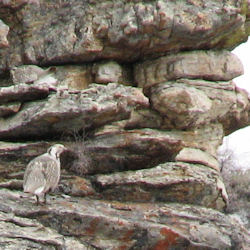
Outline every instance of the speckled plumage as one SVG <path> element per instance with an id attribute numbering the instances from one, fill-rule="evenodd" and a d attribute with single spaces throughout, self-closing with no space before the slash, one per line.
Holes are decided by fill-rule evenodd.
<path id="1" fill-rule="evenodd" d="M 24 192 L 29 193 L 36 195 L 38 205 L 39 203 L 39 198 L 44 196 L 44 203 L 46 203 L 46 195 L 49 191 L 53 191 L 57 187 L 60 177 L 60 161 L 59 157 L 61 153 L 65 150 L 64 146 L 60 144 L 56 144 L 48 149 L 47 153 L 46 153 L 35 158 L 28 164 L 24 174 L 24 179 L 23 186 Z"/>

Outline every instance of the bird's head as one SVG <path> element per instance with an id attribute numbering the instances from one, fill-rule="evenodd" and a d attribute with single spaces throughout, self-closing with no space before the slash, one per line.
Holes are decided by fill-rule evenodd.
<path id="1" fill-rule="evenodd" d="M 52 156 L 58 159 L 59 159 L 60 154 L 64 151 L 68 149 L 63 145 L 61 144 L 56 144 L 52 146 L 48 149 L 48 151 L 46 152 Z"/>

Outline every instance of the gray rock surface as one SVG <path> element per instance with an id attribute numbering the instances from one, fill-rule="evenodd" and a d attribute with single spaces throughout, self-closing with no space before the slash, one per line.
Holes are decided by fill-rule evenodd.
<path id="1" fill-rule="evenodd" d="M 0 249 L 123 249 L 161 250 L 166 249 L 230 249 L 235 250 L 250 249 L 249 233 L 241 221 L 222 212 L 230 203 L 231 198 L 221 178 L 216 153 L 224 135 L 250 124 L 250 104 L 248 94 L 234 85 L 232 79 L 243 73 L 242 65 L 230 50 L 247 39 L 250 29 L 250 1 L 189 0 L 185 1 L 142 0 L 130 1 L 120 0 L 90 1 L 74 0 L 22 0 L 18 1 L 2 0 L 0 6 L 0 78 Z M 46 151 L 51 144 L 60 143 L 70 149 L 61 156 L 61 179 L 58 187 L 49 198 L 49 205 L 36 207 L 34 197 L 28 197 L 22 191 L 24 169 L 30 160 Z"/>
<path id="2" fill-rule="evenodd" d="M 204 166 L 199 164 L 190 164 L 178 162 L 172 163 L 168 162 L 149 169 L 143 170 L 131 171 L 106 175 L 98 175 L 95 180 L 95 183 L 104 199 L 124 201 L 155 202 L 172 202 L 170 201 L 189 204 L 194 204 L 221 210 L 225 208 L 225 204 L 221 197 L 220 191 L 217 187 L 217 179 L 220 178 L 216 172 L 208 169 Z"/>
<path id="3" fill-rule="evenodd" d="M 19 102 L 16 102 L 12 103 L 4 104 L 0 105 L 0 117 L 5 117 L 15 114 L 19 111 L 21 107 L 21 103 Z"/>
<path id="4" fill-rule="evenodd" d="M 177 128 L 181 129 L 189 127 L 197 127 L 203 124 L 207 124 L 216 121 L 222 123 L 224 128 L 227 133 L 243 126 L 246 126 L 249 122 L 249 100 L 246 92 L 236 87 L 233 82 L 215 82 L 200 80 L 179 79 L 178 81 L 171 81 L 154 85 L 150 87 L 146 87 L 144 91 L 149 98 L 152 107 L 160 112 L 165 118 L 163 125 L 165 122 L 165 128 Z"/>
<path id="5" fill-rule="evenodd" d="M 148 107 L 148 100 L 138 88 L 126 87 L 116 84 L 110 84 L 106 86 L 94 85 L 85 91 L 71 93 L 67 91 L 61 91 L 51 95 L 46 99 L 40 101 L 25 103 L 19 113 L 15 116 L 1 120 L 0 134 L 0 138 L 4 139 L 17 137 L 22 138 L 22 137 L 45 136 L 50 134 L 59 135 L 63 133 L 72 133 L 81 129 L 90 128 L 103 125 L 110 122 L 127 118 L 130 114 L 132 109 L 137 106 L 144 107 Z M 24 95 L 23 99 L 30 98 L 27 92 L 31 90 L 37 91 L 39 95 L 44 94 L 48 94 L 49 89 L 45 87 L 41 87 L 34 85 L 20 85 L 1 89 L 0 96 L 2 91 L 2 101 L 8 101 L 19 98 L 7 91 L 14 89 L 13 92 L 17 91 L 17 95 Z M 34 92 L 30 97 L 35 98 Z"/>
<path id="6" fill-rule="evenodd" d="M 56 231 L 44 226 L 37 221 L 27 218 L 23 218 L 16 216 L 12 213 L 8 213 L 0 211 L 0 245 L 1 249 L 64 249 L 68 250 L 79 249 L 90 249 L 87 244 L 83 244 L 79 241 L 71 237 L 63 236 L 59 234 Z"/>
<path id="7" fill-rule="evenodd" d="M 237 56 L 227 51 L 192 51 L 190 52 L 184 52 L 158 58 L 154 60 L 150 60 L 140 63 L 136 64 L 134 71 L 134 75 L 138 86 L 142 87 L 154 84 L 161 83 L 171 80 L 176 80 L 181 78 L 194 79 L 201 79 L 213 81 L 226 81 L 231 80 L 236 77 L 241 75 L 244 73 L 243 66 Z"/>
<path id="8" fill-rule="evenodd" d="M 116 62 L 114 61 L 107 61 L 109 62 L 95 63 L 92 69 L 92 73 L 94 74 L 94 82 L 97 83 L 104 83 L 102 84 L 114 82 L 117 83 L 122 83 L 126 85 L 131 85 L 132 83 L 132 79 L 128 76 L 132 75 L 131 71 L 127 68 L 123 67 Z"/>
<path id="9" fill-rule="evenodd" d="M 23 83 L 23 84 L 8 86 L 10 87 L 4 87 L 0 88 L 0 104 L 9 103 L 9 102 L 18 101 L 24 102 L 33 100 L 37 100 L 45 98 L 49 95 L 49 88 L 48 86 L 30 85 Z"/>
<path id="10" fill-rule="evenodd" d="M 219 163 L 215 158 L 208 153 L 203 151 L 199 149 L 191 148 L 183 148 L 176 157 L 175 160 L 178 161 L 192 163 L 196 163 L 200 164 L 205 165 L 214 169 L 219 172 L 220 172 L 220 168 Z"/>
<path id="11" fill-rule="evenodd" d="M 9 36 L 10 50 L 0 52 L 3 59 L 0 63 L 0 71 L 21 64 L 55 64 L 91 61 L 101 59 L 110 59 L 124 61 L 134 61 L 146 56 L 150 57 L 173 51 L 218 48 L 230 48 L 247 39 L 248 34 L 246 18 L 247 10 L 243 2 L 228 1 L 224 3 L 219 1 L 212 0 L 208 2 L 198 1 L 165 2 L 161 0 L 153 1 L 136 1 L 128 2 L 124 0 L 114 1 L 86 1 L 72 0 L 66 4 L 58 0 L 50 4 L 45 1 L 23 1 L 17 3 L 10 1 L 4 1 L 1 5 L 4 11 L 0 13 L 0 16 L 11 29 Z M 18 29 L 22 31 L 22 36 L 18 36 Z M 21 28 L 16 24 L 22 23 Z M 64 17 L 60 14 L 64 12 Z M 18 20 L 14 17 L 18 16 Z"/>
<path id="12" fill-rule="evenodd" d="M 90 249 L 94 248 L 107 249 L 121 248 L 128 249 L 134 248 L 147 249 L 181 248 L 183 245 L 193 249 L 247 249 L 247 234 L 242 227 L 240 223 L 229 216 L 214 210 L 192 205 L 153 203 L 130 203 L 112 202 L 92 200 L 80 198 L 63 198 L 59 196 L 55 196 L 48 206 L 38 207 L 34 205 L 30 198 L 21 198 L 22 193 L 4 189 L 0 189 L 0 226 L 6 230 L 1 232 L 1 239 L 0 243 L 3 247 L 10 242 L 16 247 L 22 246 L 45 247 L 70 249 L 77 247 Z M 26 236 L 24 232 L 28 233 Z"/>

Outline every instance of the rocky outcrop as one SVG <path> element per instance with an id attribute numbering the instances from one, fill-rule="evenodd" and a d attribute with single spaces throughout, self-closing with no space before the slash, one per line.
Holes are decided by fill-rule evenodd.
<path id="1" fill-rule="evenodd" d="M 22 64 L 60 64 L 91 61 L 101 59 L 111 59 L 123 61 L 134 61 L 144 56 L 158 56 L 166 52 L 175 52 L 179 50 L 189 50 L 219 48 L 232 48 L 248 37 L 246 18 L 247 12 L 246 1 L 230 1 L 222 2 L 212 0 L 208 2 L 202 1 L 183 1 L 177 4 L 160 0 L 156 1 L 107 1 L 101 2 L 92 0 L 83 2 L 78 0 L 73 0 L 67 3 L 57 0 L 50 4 L 45 1 L 21 1 L 17 3 L 10 1 L 4 1 L 1 5 L 2 10 L 0 15 L 4 22 L 8 24 L 10 28 L 9 36 L 10 48 L 0 51 L 3 59 L 0 63 L 1 70 Z M 23 35 L 19 36 L 18 31 Z"/>
<path id="2" fill-rule="evenodd" d="M 242 223 L 231 216 L 223 213 L 229 200 L 221 175 L 216 153 L 224 135 L 249 124 L 250 105 L 247 93 L 235 86 L 232 79 L 244 73 L 239 59 L 229 50 L 248 38 L 250 10 L 247 1 L 178 1 L 82 1 L 78 0 L 64 1 L 0 1 L 0 187 L 0 248 L 77 249 L 248 249 L 250 244 L 247 230 Z M 69 149 L 61 155 L 62 172 L 59 185 L 46 206 L 36 206 L 32 197 L 26 197 L 22 191 L 22 180 L 25 167 L 32 158 L 43 153 L 54 143 L 62 143 Z"/>
<path id="3" fill-rule="evenodd" d="M 221 209 L 225 206 L 224 200 L 221 200 L 221 191 L 217 186 L 217 182 L 221 182 L 218 178 L 218 172 L 210 170 L 203 166 L 198 164 L 194 165 L 180 162 L 173 163 L 169 163 L 161 164 L 154 168 L 143 170 L 132 171 L 107 175 L 98 175 L 96 178 L 95 183 L 98 187 L 103 198 L 110 200 L 148 202 L 152 201 L 157 202 L 170 202 L 172 201 L 182 203 L 194 204 Z"/>
<path id="4" fill-rule="evenodd" d="M 94 128 L 114 121 L 125 119 L 130 116 L 131 110 L 135 107 L 148 107 L 148 99 L 142 93 L 140 89 L 129 87 L 126 88 L 121 85 L 115 84 L 109 84 L 108 86 L 94 85 L 86 90 L 81 92 L 59 91 L 55 94 L 51 94 L 48 98 L 40 101 L 25 103 L 19 113 L 15 116 L 11 116 L 1 121 L 0 136 L 1 139 L 15 138 L 44 137 L 51 135 L 60 135 L 63 133 L 69 134 L 82 129 Z M 49 88 L 32 85 L 17 85 L 17 86 L 2 88 L 3 92 L 3 96 L 11 88 L 17 89 L 21 88 L 19 94 L 25 93 L 24 101 L 29 97 L 28 93 L 32 92 L 33 89 L 40 91 L 46 91 L 45 95 L 48 96 Z M 15 98 L 15 96 L 10 94 L 11 97 L 3 99 L 7 101 L 11 98 Z M 22 86 L 25 86 L 22 92 Z M 35 98 L 37 96 L 31 95 Z"/>
<path id="5" fill-rule="evenodd" d="M 248 98 L 247 93 L 237 88 L 233 82 L 219 82 L 215 83 L 210 81 L 179 79 L 181 80 L 161 83 L 145 89 L 145 91 L 149 98 L 152 108 L 160 113 L 164 119 L 164 127 L 170 129 L 176 128 L 181 129 L 186 129 L 192 127 L 196 127 L 218 121 L 224 126 L 226 133 L 228 133 L 238 128 L 248 124 L 249 118 Z"/>
<path id="6" fill-rule="evenodd" d="M 65 197 L 57 197 L 56 200 L 50 200 L 51 204 L 42 208 L 36 207 L 30 199 L 26 198 L 21 198 L 22 193 L 1 189 L 0 192 L 0 207 L 1 211 L 0 218 L 1 234 L 0 246 L 4 247 L 13 244 L 18 247 L 25 246 L 42 247 L 56 249 L 60 248 L 71 249 L 93 249 L 115 249 L 129 249 L 133 248 L 142 249 L 161 249 L 182 248 L 183 246 L 194 249 L 244 249 L 248 240 L 246 232 L 236 220 L 217 211 L 210 209 L 195 206 L 179 204 L 147 203 L 142 204 L 131 203 L 111 202 Z M 15 241 L 18 236 L 19 241 Z"/>

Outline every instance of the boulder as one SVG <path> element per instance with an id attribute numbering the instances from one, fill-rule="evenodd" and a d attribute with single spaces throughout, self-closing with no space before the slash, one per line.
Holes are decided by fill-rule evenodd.
<path id="1" fill-rule="evenodd" d="M 198 127 L 203 124 L 208 124 L 216 121 L 222 123 L 226 133 L 247 125 L 249 121 L 249 102 L 247 92 L 236 87 L 233 82 L 215 82 L 200 80 L 179 79 L 178 81 L 171 81 L 158 84 L 152 86 L 144 89 L 145 94 L 149 97 L 151 107 L 159 112 L 163 118 L 162 127 L 168 129 L 175 129 L 173 128 L 185 129 L 193 127 Z"/>
<path id="2" fill-rule="evenodd" d="M 199 149 L 191 148 L 183 148 L 178 154 L 175 158 L 176 161 L 184 162 L 201 164 L 212 168 L 219 172 L 220 172 L 220 169 L 219 162 L 212 156 L 210 154 Z"/>
<path id="3" fill-rule="evenodd" d="M 170 86 L 166 84 L 158 85 L 152 89 L 150 97 L 152 108 L 156 110 L 172 124 L 176 128 L 182 129 L 186 129 L 190 127 L 196 127 L 202 124 L 206 123 L 207 115 L 211 110 L 212 106 L 212 102 L 205 93 L 195 88 L 189 86 L 185 86 L 177 84 Z"/>
<path id="4" fill-rule="evenodd" d="M 132 74 L 130 69 L 120 65 L 114 61 L 107 61 L 109 62 L 95 63 L 92 69 L 92 73 L 94 74 L 94 82 L 97 83 L 101 83 L 106 84 L 112 82 L 125 84 L 123 85 L 132 85 Z"/>
<path id="5" fill-rule="evenodd" d="M 175 202 L 189 204 L 194 204 L 217 209 L 222 210 L 226 205 L 222 198 L 220 187 L 217 187 L 217 183 L 220 178 L 217 172 L 202 165 L 198 164 L 192 164 L 177 162 L 172 163 L 168 162 L 149 169 L 110 174 L 108 175 L 98 175 L 94 180 L 94 182 L 103 199 L 123 201 L 150 202 Z"/>
<path id="6" fill-rule="evenodd" d="M 188 52 L 184 52 L 162 57 L 152 60 L 147 60 L 142 62 L 135 65 L 134 70 L 134 77 L 136 82 L 139 87 L 149 86 L 154 84 L 161 83 L 172 80 L 176 80 L 181 78 L 192 79 L 201 79 L 213 81 L 228 81 L 244 73 L 243 66 L 241 62 L 237 56 L 227 51 L 192 51 Z"/>

